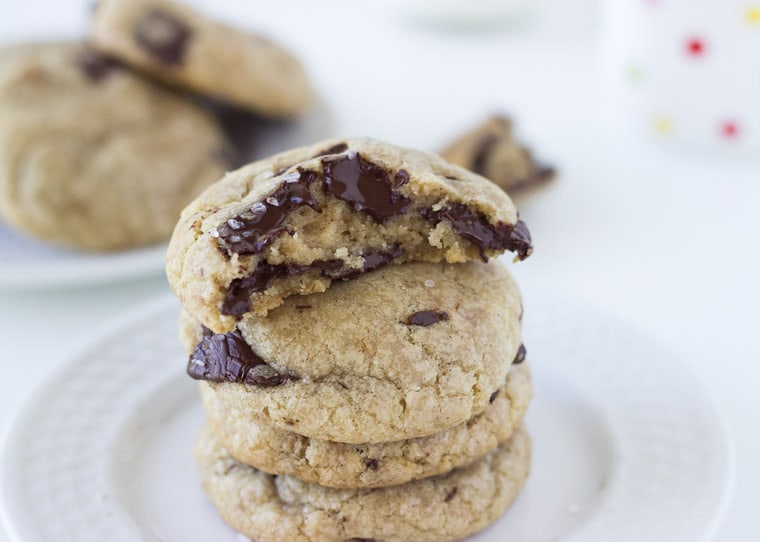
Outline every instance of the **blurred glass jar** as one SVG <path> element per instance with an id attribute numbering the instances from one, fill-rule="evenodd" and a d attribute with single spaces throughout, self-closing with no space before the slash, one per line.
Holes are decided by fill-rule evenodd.
<path id="1" fill-rule="evenodd" d="M 683 144 L 697 148 L 737 153 L 760 154 L 760 0 L 604 0 L 602 46 L 604 72 L 613 119 L 617 126 L 657 140 Z"/>

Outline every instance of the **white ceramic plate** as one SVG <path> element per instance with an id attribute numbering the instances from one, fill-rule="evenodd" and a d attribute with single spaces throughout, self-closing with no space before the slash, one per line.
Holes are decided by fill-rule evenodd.
<path id="1" fill-rule="evenodd" d="M 55 247 L 21 235 L 0 222 L 0 288 L 44 288 L 89 285 L 141 277 L 150 274 L 159 274 L 163 272 L 166 247 L 162 245 L 111 253 L 91 253 Z"/>
<path id="2" fill-rule="evenodd" d="M 526 316 L 525 339 L 534 373 L 535 398 L 528 415 L 528 427 L 534 439 L 534 464 L 529 482 L 513 508 L 493 526 L 473 538 L 476 542 L 573 540 L 615 542 L 650 540 L 692 542 L 711 538 L 724 512 L 733 474 L 732 453 L 722 419 L 711 399 L 691 373 L 662 349 L 618 323 L 578 308 L 550 302 L 532 303 Z M 0 508 L 13 540 L 133 541 L 240 540 L 219 518 L 200 490 L 190 450 L 203 418 L 193 382 L 184 375 L 184 358 L 176 339 L 178 307 L 174 300 L 161 300 L 109 328 L 87 347 L 63 363 L 17 412 L 7 434 L 0 462 Z"/>

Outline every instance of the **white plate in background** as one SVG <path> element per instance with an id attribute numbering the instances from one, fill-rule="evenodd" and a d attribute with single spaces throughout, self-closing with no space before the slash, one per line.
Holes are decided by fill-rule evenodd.
<path id="1" fill-rule="evenodd" d="M 115 252 L 89 252 L 57 247 L 24 236 L 10 229 L 7 225 L 0 223 L 0 288 L 12 288 L 33 289 L 91 285 L 137 278 L 152 274 L 157 276 L 164 272 L 166 245 L 161 245 Z"/>
<path id="2" fill-rule="evenodd" d="M 479 542 L 571 540 L 617 542 L 649 540 L 691 542 L 710 539 L 725 512 L 733 475 L 733 454 L 723 420 L 713 401 L 693 375 L 667 352 L 619 323 L 579 307 L 548 301 L 532 303 L 526 315 L 525 340 L 534 375 L 535 396 L 526 421 L 534 443 L 532 475 L 517 502 L 499 521 L 471 540 Z M 239 542 L 238 535 L 223 523 L 202 493 L 190 450 L 203 418 L 194 382 L 184 375 L 185 357 L 177 343 L 178 302 L 162 298 L 108 327 L 85 348 L 62 363 L 16 413 L 2 445 L 0 460 L 0 511 L 13 540 L 129 541 L 138 539 L 154 541 L 206 540 Z"/>

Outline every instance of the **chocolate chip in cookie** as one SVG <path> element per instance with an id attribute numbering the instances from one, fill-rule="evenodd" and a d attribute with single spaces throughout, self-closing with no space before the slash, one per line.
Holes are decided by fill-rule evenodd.
<path id="1" fill-rule="evenodd" d="M 161 62 L 170 66 L 181 65 L 185 56 L 188 43 L 193 33 L 191 29 L 174 15 L 159 9 L 154 9 L 145 13 L 137 22 L 133 31 L 134 38 L 137 44 Z"/>

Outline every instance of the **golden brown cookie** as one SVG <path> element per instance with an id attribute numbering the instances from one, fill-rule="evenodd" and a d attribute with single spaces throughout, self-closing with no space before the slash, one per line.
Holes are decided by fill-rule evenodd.
<path id="1" fill-rule="evenodd" d="M 188 374 L 204 381 L 205 392 L 231 409 L 256 417 L 280 429 L 323 440 L 356 443 L 376 443 L 427 436 L 461 424 L 485 410 L 493 393 L 503 385 L 511 363 L 525 356 L 520 341 L 521 304 L 518 289 L 504 266 L 496 260 L 486 264 L 478 261 L 455 265 L 416 263 L 388 266 L 350 281 L 335 284 L 324 293 L 289 298 L 265 317 L 246 316 L 232 332 L 214 334 L 186 315 L 181 322 L 180 337 L 189 357 Z"/>
<path id="2" fill-rule="evenodd" d="M 216 333 L 230 331 L 245 314 L 264 315 L 288 297 L 325 291 L 333 281 L 346 281 L 386 265 L 417 261 L 457 263 L 490 258 L 510 249 L 522 260 L 532 252 L 530 236 L 508 196 L 489 180 L 447 163 L 438 156 L 405 149 L 371 139 L 332 140 L 283 153 L 229 173 L 186 208 L 171 240 L 167 258 L 167 273 L 170 284 L 188 312 Z"/>
<path id="3" fill-rule="evenodd" d="M 218 22 L 185 6 L 169 0 L 100 0 L 94 11 L 90 37 L 100 50 L 138 68 L 163 82 L 223 100 L 265 116 L 276 117 L 290 117 L 303 112 L 312 103 L 312 91 L 303 68 L 297 59 L 285 49 L 265 38 Z"/>
<path id="4" fill-rule="evenodd" d="M 370 540 L 389 542 L 443 542 L 459 540 L 483 529 L 496 519 L 513 503 L 523 486 L 530 469 L 530 441 L 524 429 L 520 428 L 494 451 L 470 465 L 438 476 L 379 489 L 335 489 L 302 482 L 290 476 L 272 476 L 236 461 L 206 429 L 199 438 L 195 451 L 204 489 L 222 517 L 230 526 L 257 542 L 324 542 Z"/>
<path id="5" fill-rule="evenodd" d="M 207 386 L 201 388 L 209 428 L 235 459 L 270 474 L 286 474 L 304 481 L 331 487 L 349 488 L 356 487 L 385 487 L 440 474 L 472 462 L 491 452 L 502 442 L 510 437 L 523 418 L 532 394 L 528 364 L 517 364 L 511 368 L 504 386 L 493 393 L 484 412 L 452 428 L 431 436 L 399 441 L 373 444 L 348 444 L 310 438 L 292 432 L 279 429 L 220 399 Z"/>
<path id="6" fill-rule="evenodd" d="M 114 250 L 166 241 L 184 206 L 225 171 L 228 142 L 213 117 L 200 107 L 140 77 L 89 48 L 78 43 L 49 43 L 14 46 L 0 52 L 0 216 L 18 230 L 53 243 L 91 250 Z"/>

